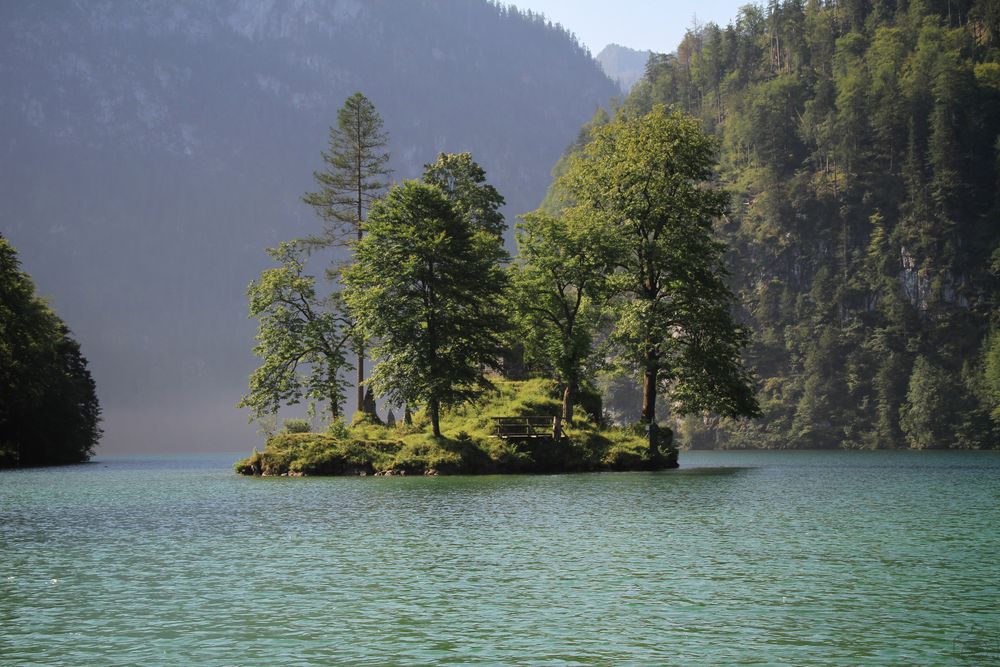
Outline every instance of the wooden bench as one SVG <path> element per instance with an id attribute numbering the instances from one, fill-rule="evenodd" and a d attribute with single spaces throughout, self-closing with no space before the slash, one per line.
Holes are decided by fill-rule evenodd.
<path id="1" fill-rule="evenodd" d="M 499 417 L 491 417 L 494 423 L 493 436 L 506 440 L 547 439 L 555 439 L 560 428 L 559 418 L 550 416 L 503 416 Z"/>

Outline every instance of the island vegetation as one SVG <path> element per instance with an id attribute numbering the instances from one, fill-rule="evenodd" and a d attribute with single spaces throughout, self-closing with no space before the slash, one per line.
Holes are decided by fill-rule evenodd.
<path id="1" fill-rule="evenodd" d="M 87 361 L 67 326 L 37 294 L 32 280 L 21 268 L 17 253 L 8 240 L 0 235 L 0 467 L 33 466 L 78 463 L 89 459 L 100 437 L 101 410 Z"/>
<path id="2" fill-rule="evenodd" d="M 439 423 L 444 435 L 438 438 L 432 435 L 429 412 L 419 411 L 409 424 L 394 420 L 388 424 L 374 422 L 364 414 L 349 426 L 336 419 L 322 432 L 310 432 L 309 420 L 287 419 L 282 432 L 270 436 L 264 449 L 236 463 L 235 469 L 242 474 L 272 476 L 337 475 L 412 475 L 618 471 L 671 468 L 678 462 L 676 449 L 662 454 L 656 461 L 649 456 L 647 431 L 641 426 L 603 428 L 592 414 L 579 410 L 572 427 L 563 426 L 560 440 L 544 437 L 510 440 L 494 437 L 494 415 L 547 415 L 554 419 L 563 407 L 556 382 L 542 378 L 523 381 L 493 379 L 493 388 L 475 400 L 441 410 Z M 590 393 L 583 402 L 595 409 L 600 407 L 599 396 Z"/>
<path id="3" fill-rule="evenodd" d="M 269 252 L 281 265 L 267 270 L 249 288 L 251 315 L 260 319 L 256 351 L 262 360 L 240 405 L 251 409 L 251 418 L 271 420 L 281 406 L 305 401 L 314 416 L 321 403 L 330 422 L 322 433 L 311 432 L 310 422 L 292 421 L 236 469 L 245 474 L 455 473 L 651 469 L 677 466 L 672 430 L 657 423 L 659 414 L 715 413 L 734 418 L 758 414 L 751 375 L 740 359 L 748 332 L 731 317 L 735 298 L 727 285 L 723 245 L 715 237 L 712 222 L 727 211 L 729 196 L 712 185 L 717 146 L 694 119 L 658 106 L 641 115 L 624 115 L 595 129 L 558 181 L 561 205 L 525 215 L 516 235 L 518 254 L 512 259 L 504 247 L 503 199 L 470 154 L 443 154 L 425 168 L 422 178 L 385 187 L 384 151 L 387 139 L 375 107 L 360 93 L 349 98 L 331 131 L 326 171 L 315 173 L 321 189 L 304 197 L 328 224 L 320 236 L 285 243 Z M 610 369 L 642 380 L 642 415 L 634 426 L 609 425 L 595 381 L 598 372 Z M 340 244 L 350 255 L 326 266 L 325 296 L 304 268 L 316 252 Z M 356 351 L 359 411 L 348 425 L 341 410 L 350 362 L 346 349 Z M 360 373 L 367 350 L 375 363 L 370 378 Z M 501 426 L 528 417 L 526 432 Z M 389 408 L 385 421 L 378 416 L 377 399 Z M 391 411 L 402 408 L 402 423 Z"/>

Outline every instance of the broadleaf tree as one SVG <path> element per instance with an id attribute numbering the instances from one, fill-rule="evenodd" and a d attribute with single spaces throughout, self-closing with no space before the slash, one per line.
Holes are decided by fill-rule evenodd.
<path id="1" fill-rule="evenodd" d="M 349 96 L 337 114 L 337 126 L 329 129 L 329 149 L 321 153 L 326 168 L 313 174 L 319 190 L 305 194 L 303 200 L 314 208 L 325 223 L 323 233 L 305 239 L 303 246 L 311 249 L 339 246 L 348 246 L 362 240 L 365 215 L 371 203 L 385 191 L 391 171 L 388 167 L 389 154 L 385 149 L 388 143 L 388 135 L 383 129 L 383 120 L 371 101 L 359 91 Z M 355 340 L 357 409 L 361 411 L 364 405 L 365 354 L 364 341 Z M 337 271 L 335 266 L 329 274 L 336 278 Z"/>
<path id="2" fill-rule="evenodd" d="M 562 419 L 572 425 L 574 400 L 585 374 L 584 366 L 592 352 L 595 330 L 600 323 L 604 304 L 611 290 L 616 249 L 613 231 L 591 216 L 581 215 L 579 210 L 571 210 L 559 216 L 539 211 L 524 215 L 516 236 L 519 257 L 511 267 L 513 308 L 517 316 L 520 339 L 524 342 L 526 359 L 534 367 L 552 367 L 562 388 Z"/>
<path id="3" fill-rule="evenodd" d="M 558 183 L 582 215 L 596 216 L 618 230 L 621 249 L 617 263 L 626 280 L 615 324 L 614 338 L 627 365 L 641 374 L 643 385 L 641 420 L 650 426 L 650 455 L 657 455 L 656 410 L 657 395 L 664 392 L 681 415 L 709 410 L 726 416 L 757 415 L 759 411 L 749 372 L 742 364 L 741 352 L 748 340 L 747 330 L 734 321 L 731 312 L 735 297 L 727 286 L 723 259 L 724 245 L 713 236 L 713 221 L 725 213 L 729 195 L 710 186 L 717 151 L 715 142 L 702 131 L 697 121 L 658 104 L 645 116 L 626 116 L 594 129 L 591 140 L 573 157 Z"/>
<path id="4" fill-rule="evenodd" d="M 376 343 L 372 354 L 379 359 L 369 380 L 376 392 L 394 403 L 426 405 L 435 438 L 440 436 L 440 408 L 473 399 L 492 386 L 484 371 L 497 364 L 503 349 L 505 273 L 500 264 L 507 256 L 493 234 L 476 227 L 455 207 L 440 187 L 412 180 L 393 187 L 384 198 L 374 203 L 365 224 L 365 236 L 355 247 L 355 262 L 344 270 L 345 299 L 362 334 Z"/>
<path id="5" fill-rule="evenodd" d="M 252 419 L 273 415 L 281 406 L 296 404 L 304 400 L 314 403 L 326 401 L 331 417 L 338 417 L 347 384 L 340 374 L 350 367 L 345 355 L 353 335 L 353 326 L 345 311 L 340 295 L 336 292 L 324 298 L 317 294 L 315 277 L 305 274 L 304 251 L 295 243 L 287 242 L 267 251 L 280 266 L 264 270 L 258 280 L 251 282 L 248 291 L 250 316 L 260 320 L 254 350 L 262 364 L 251 374 L 248 392 L 237 406 L 250 409 Z"/>

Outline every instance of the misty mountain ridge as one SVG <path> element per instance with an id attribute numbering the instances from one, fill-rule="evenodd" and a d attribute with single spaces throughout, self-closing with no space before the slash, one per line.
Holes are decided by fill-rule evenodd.
<path id="1" fill-rule="evenodd" d="M 2 170 L 0 229 L 18 249 L 25 266 L 74 331 L 91 363 L 106 416 L 105 451 L 164 448 L 242 448 L 253 431 L 234 408 L 254 364 L 251 348 L 254 324 L 246 319 L 245 285 L 268 264 L 263 248 L 320 230 L 320 222 L 300 198 L 310 188 L 338 108 L 349 94 L 360 90 L 373 101 L 386 122 L 395 180 L 414 177 L 440 152 L 470 151 L 506 199 L 508 220 L 537 206 L 549 181 L 551 167 L 587 117 L 617 91 L 576 38 L 539 16 L 484 2 L 419 1 L 406 3 L 305 0 L 293 3 L 241 0 L 210 3 L 189 0 L 171 3 L 81 4 L 58 2 L 8 4 L 0 8 L 0 81 L 6 93 L 0 100 Z M 320 274 L 327 258 L 318 258 L 314 270 Z"/>
<path id="2" fill-rule="evenodd" d="M 648 50 L 638 50 L 616 44 L 608 44 L 595 57 L 604 72 L 611 78 L 617 82 L 624 93 L 628 93 L 634 85 L 644 76 L 647 61 L 652 52 Z"/>

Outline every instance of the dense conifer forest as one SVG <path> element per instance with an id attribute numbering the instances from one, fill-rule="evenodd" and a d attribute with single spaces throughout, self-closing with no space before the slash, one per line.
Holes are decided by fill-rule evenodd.
<path id="1" fill-rule="evenodd" d="M 995 445 L 1000 389 L 1000 339 L 997 315 L 1000 226 L 1000 4 L 988 1 L 851 1 L 791 0 L 744 8 L 728 26 L 708 24 L 691 29 L 674 54 L 651 56 L 645 76 L 615 113 L 636 116 L 662 102 L 696 116 L 720 140 L 720 182 L 735 194 L 730 211 L 717 225 L 730 246 L 730 278 L 744 305 L 741 317 L 755 332 L 746 360 L 757 369 L 763 419 L 738 423 L 707 416 L 686 419 L 679 435 L 690 446 L 811 447 L 989 447 Z M 600 112 L 592 125 L 607 121 Z"/>

